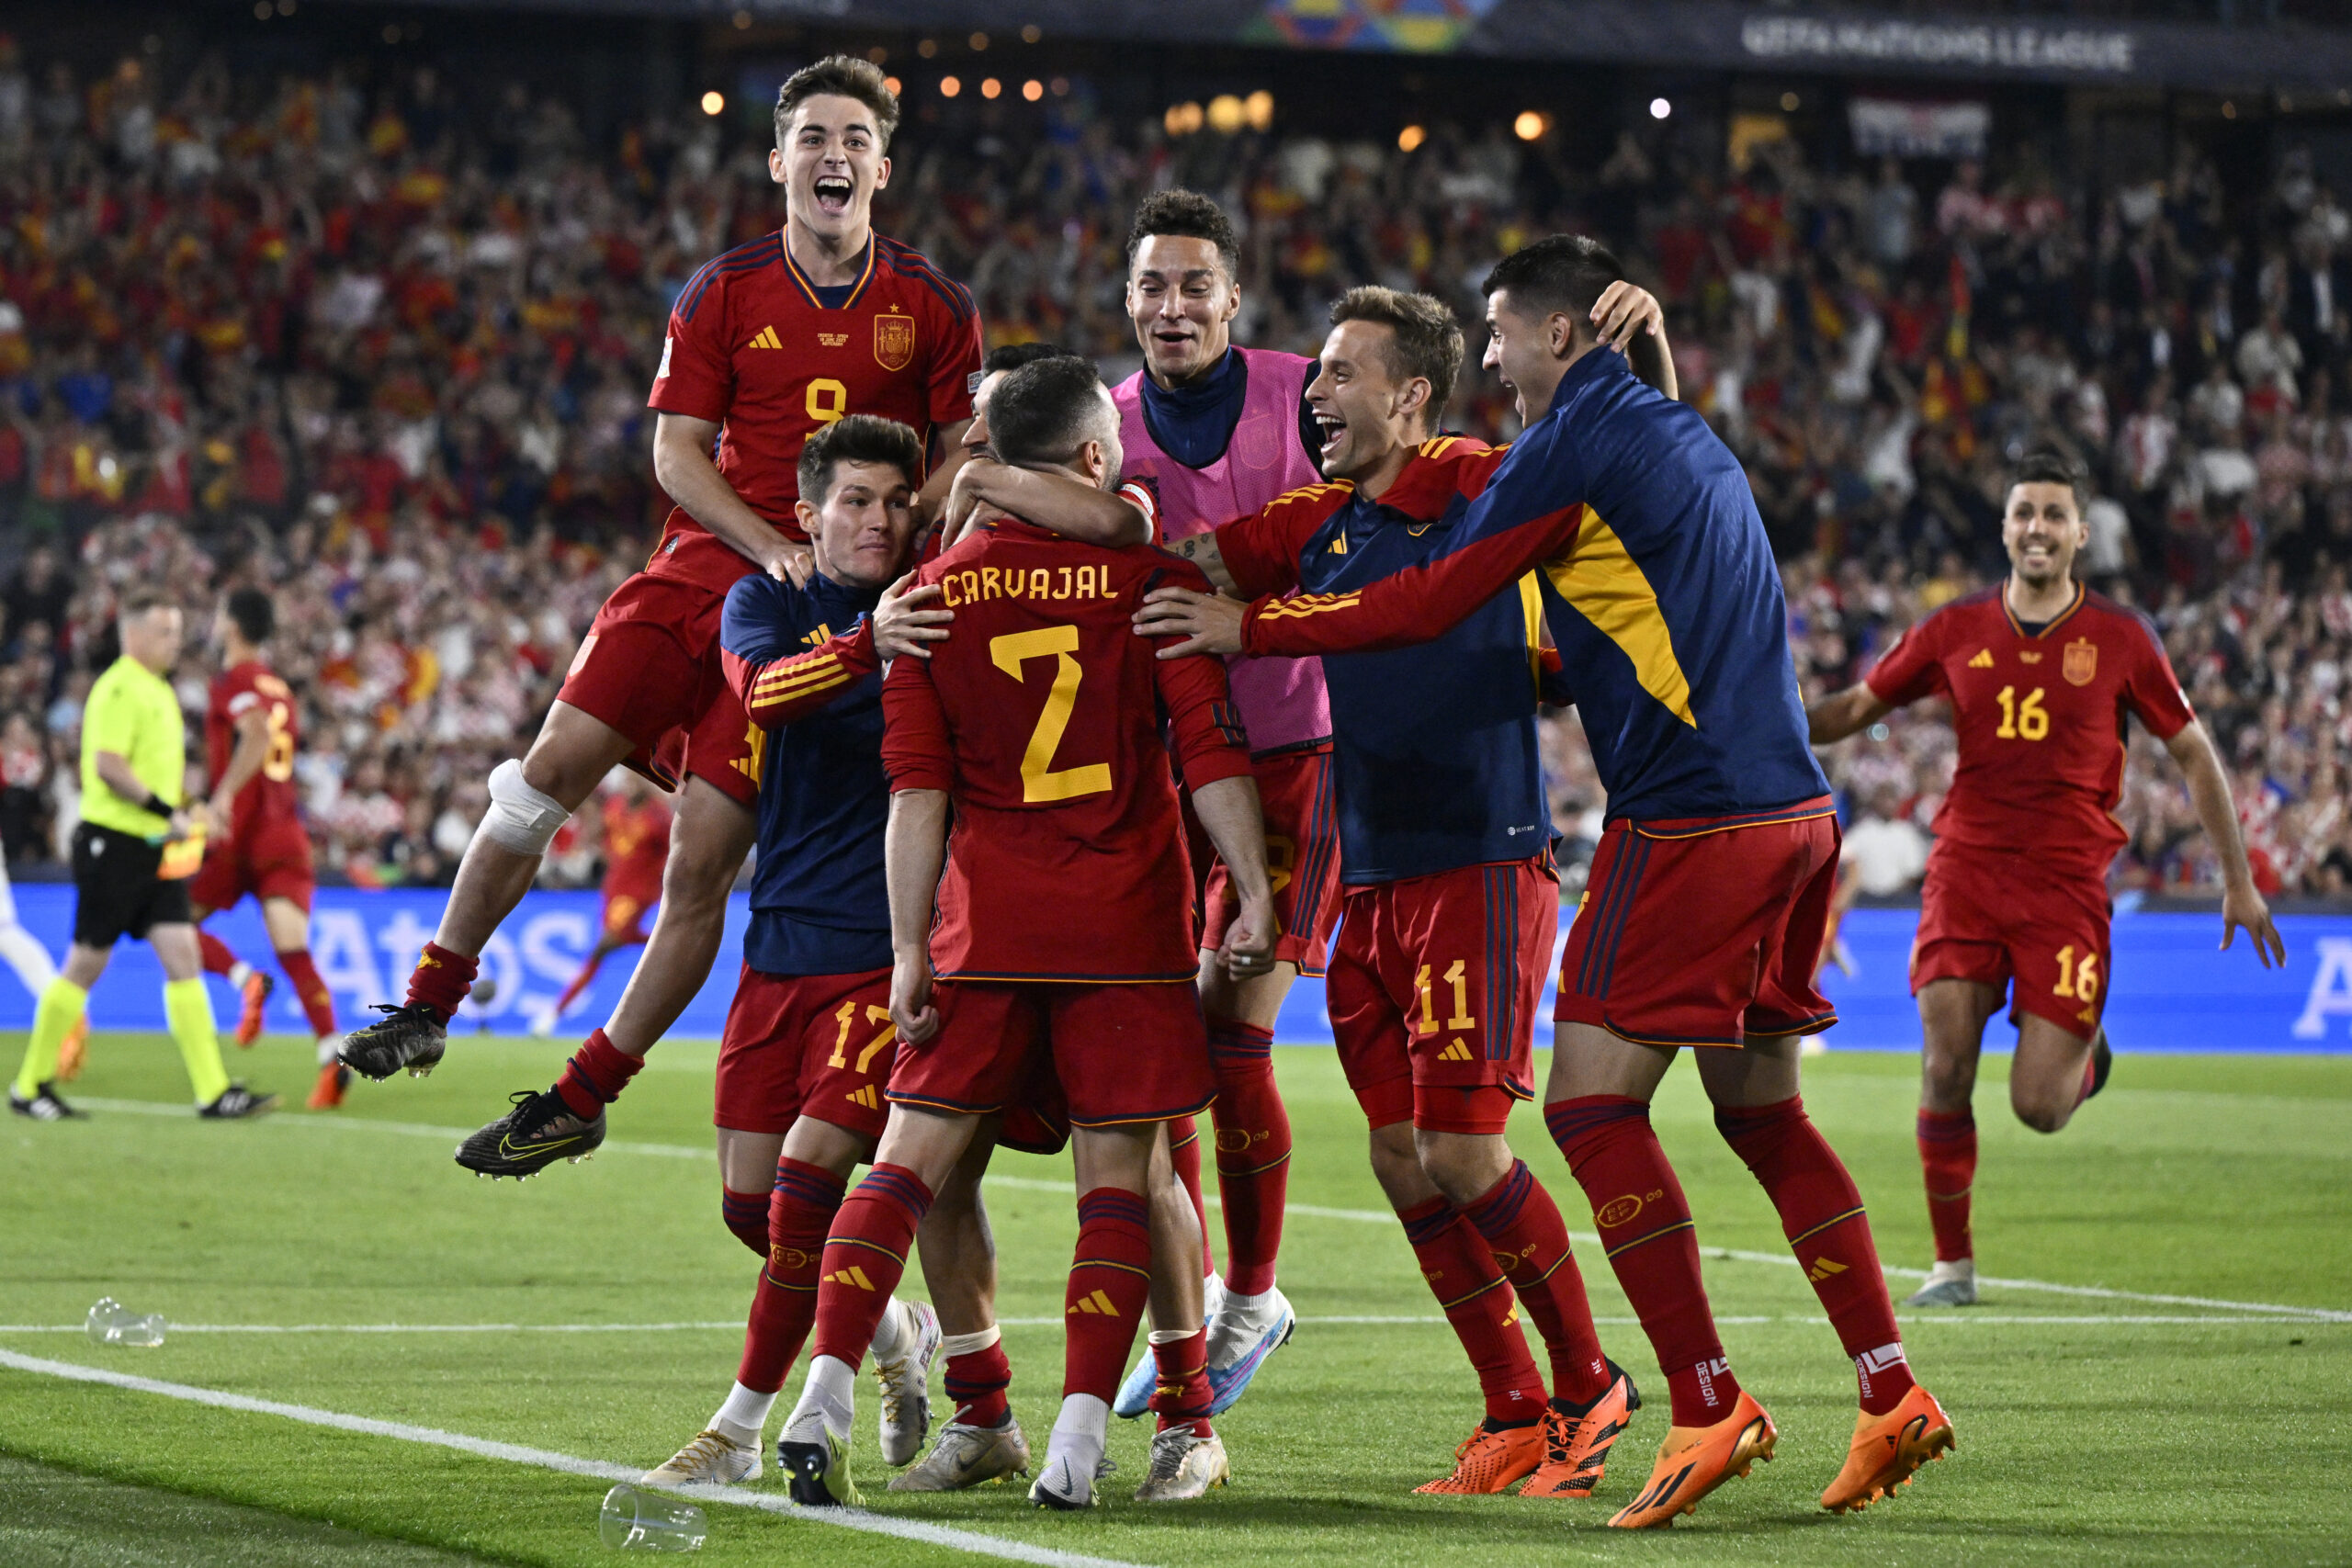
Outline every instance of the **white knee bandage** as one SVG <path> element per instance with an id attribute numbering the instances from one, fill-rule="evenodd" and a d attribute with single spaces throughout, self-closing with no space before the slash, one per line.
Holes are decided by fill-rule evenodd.
<path id="1" fill-rule="evenodd" d="M 478 829 L 501 846 L 522 855 L 541 856 L 570 814 L 558 801 L 530 786 L 525 780 L 521 762 L 511 759 L 495 768 L 487 784 L 492 803 Z"/>

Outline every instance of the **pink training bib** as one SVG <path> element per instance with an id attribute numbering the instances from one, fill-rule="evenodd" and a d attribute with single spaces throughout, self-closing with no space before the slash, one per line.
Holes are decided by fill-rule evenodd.
<path id="1" fill-rule="evenodd" d="M 1225 454 L 1205 468 L 1193 468 L 1165 453 L 1153 441 L 1143 413 L 1140 371 L 1114 389 L 1125 457 L 1124 478 L 1151 479 L 1160 502 L 1163 542 L 1177 540 L 1255 513 L 1290 491 L 1320 481 L 1322 477 L 1300 445 L 1296 413 L 1316 362 L 1289 353 L 1236 348 L 1248 371 L 1243 410 Z M 1239 656 L 1227 660 L 1231 688 L 1254 752 L 1262 753 L 1327 739 L 1332 731 L 1320 660 Z"/>

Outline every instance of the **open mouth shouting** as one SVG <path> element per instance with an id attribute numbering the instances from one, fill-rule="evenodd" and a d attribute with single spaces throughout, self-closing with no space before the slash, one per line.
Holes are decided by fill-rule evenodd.
<path id="1" fill-rule="evenodd" d="M 1344 442 L 1348 427 L 1343 417 L 1336 412 L 1324 410 L 1317 410 L 1313 416 L 1322 436 L 1320 456 L 1327 461 L 1333 457 Z"/>
<path id="2" fill-rule="evenodd" d="M 854 197 L 854 183 L 846 176 L 821 174 L 812 183 L 812 192 L 818 209 L 828 216 L 837 218 L 846 215 L 850 209 Z"/>

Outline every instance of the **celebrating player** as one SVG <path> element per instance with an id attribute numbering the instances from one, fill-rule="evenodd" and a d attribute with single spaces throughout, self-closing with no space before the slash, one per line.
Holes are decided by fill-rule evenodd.
<path id="1" fill-rule="evenodd" d="M 2018 1039 L 2008 1081 L 2017 1118 L 2040 1133 L 2056 1132 L 2105 1083 L 2112 1061 L 2100 1020 L 2111 984 L 2108 868 L 2127 837 L 2112 814 L 2120 796 L 2125 714 L 2136 715 L 2184 770 L 2199 819 L 2222 864 L 2222 949 L 2245 928 L 2264 967 L 2283 960 L 2283 945 L 2250 874 L 2226 777 L 2211 739 L 2189 708 L 2154 629 L 2144 617 L 2078 584 L 2071 569 L 2086 540 L 2085 480 L 2077 466 L 2054 452 L 2029 455 L 2014 475 L 2002 525 L 2012 570 L 2003 584 L 1950 604 L 1907 631 L 1860 683 L 1815 702 L 1806 713 L 1814 743 L 1833 743 L 1928 695 L 1949 697 L 1960 750 L 1954 781 L 1936 820 L 1910 973 L 1925 1039 L 1917 1132 L 1936 1248 L 1934 1268 L 1911 1306 L 1966 1306 L 1978 1299 L 1969 1209 L 1978 1147 L 1971 1106 L 1984 1027 L 2007 993 Z"/>
<path id="2" fill-rule="evenodd" d="M 810 551 L 795 512 L 797 459 L 808 433 L 854 411 L 886 415 L 942 438 L 950 456 L 932 476 L 926 508 L 945 492 L 979 362 L 978 321 L 969 296 L 915 253 L 872 232 L 870 203 L 891 172 L 887 152 L 899 107 L 878 67 L 835 55 L 795 73 L 779 92 L 769 174 L 786 191 L 786 228 L 722 254 L 694 276 L 675 303 L 652 391 L 655 473 L 676 503 L 653 558 L 600 609 L 529 756 L 492 772 L 491 807 L 469 849 L 436 934 L 411 976 L 406 1003 L 348 1040 L 344 1059 L 371 1078 L 431 1068 L 445 1049 L 447 1021 L 470 985 L 482 944 L 527 888 L 551 837 L 613 765 L 623 761 L 683 788 L 657 919 L 645 954 L 606 1027 L 590 1033 L 565 1077 L 594 1091 L 592 1107 L 576 1106 L 551 1089 L 525 1099 L 490 1129 L 503 1159 L 545 1164 L 592 1150 L 604 1137 L 604 1111 L 707 976 L 723 927 L 727 891 L 753 840 L 759 737 L 724 681 L 716 640 L 726 591 L 750 572 L 805 581 Z"/>
<path id="3" fill-rule="evenodd" d="M 624 946 L 643 945 L 649 939 L 642 923 L 646 912 L 658 904 L 672 822 L 672 811 L 643 774 L 620 769 L 616 786 L 603 797 L 600 824 L 605 866 L 601 886 L 601 918 L 598 938 L 562 992 L 534 1022 L 534 1034 L 551 1034 L 560 1018 L 594 981 L 605 959 Z"/>
<path id="4" fill-rule="evenodd" d="M 1523 1479 L 1527 1496 L 1588 1497 L 1639 1394 L 1601 1352 L 1560 1212 L 1502 1136 L 1512 1105 L 1532 1096 L 1532 1020 L 1552 949 L 1559 903 L 1535 728 L 1538 621 L 1532 581 L 1507 588 L 1435 641 L 1404 651 L 1337 655 L 1323 660 L 1333 720 L 1345 910 L 1327 989 L 1341 1064 L 1370 1121 L 1373 1168 L 1410 1238 L 1420 1267 L 1480 1375 L 1487 1416 L 1461 1449 L 1454 1472 L 1419 1491 L 1492 1494 Z M 1341 297 L 1308 394 L 1328 479 L 1174 548 L 1243 598 L 1298 589 L 1342 593 L 1435 553 L 1504 456 L 1456 436 L 1431 439 L 1463 361 L 1463 335 L 1442 300 L 1366 286 Z M 1551 1402 L 1510 1314 L 1514 1289 L 1544 1336 L 1555 1380 Z"/>
<path id="5" fill-rule="evenodd" d="M 212 914 L 232 907 L 249 893 L 258 900 L 269 940 L 315 1034 L 318 1074 L 307 1106 L 321 1111 L 339 1106 L 350 1074 L 336 1059 L 340 1042 L 332 997 L 310 953 L 310 912 L 315 890 L 311 840 L 300 817 L 293 768 L 300 737 L 291 691 L 265 661 L 266 646 L 275 630 L 274 606 L 266 592 L 246 586 L 226 595 L 213 628 L 223 668 L 210 687 L 206 716 L 207 768 L 213 782 L 209 810 L 217 828 L 207 842 L 203 863 L 187 889 L 205 969 L 240 987 L 246 1004 L 234 1038 L 246 1046 L 259 1034 L 270 983 L 201 926 Z"/>
<path id="6" fill-rule="evenodd" d="M 1148 1294 L 1186 1295 L 1200 1277 L 1197 1258 L 1154 1258 L 1146 1200 L 1154 1150 L 1168 1119 L 1203 1111 L 1216 1091 L 1194 982 L 1190 886 L 1166 750 L 1172 749 L 1241 901 L 1222 956 L 1237 978 L 1269 967 L 1274 926 L 1253 782 L 1221 668 L 1213 661 L 1159 664 L 1126 632 L 1125 618 L 1155 581 L 1204 581 L 1193 569 L 1148 547 L 1102 551 L 1009 519 L 970 536 L 919 574 L 961 613 L 959 633 L 924 660 L 898 660 L 885 683 L 886 755 L 893 790 L 888 852 L 894 958 L 890 1009 L 904 1043 L 888 1095 L 892 1106 L 872 1173 L 839 1211 L 820 1264 L 815 1358 L 778 1449 L 802 1502 L 846 1501 L 851 1380 L 932 1195 L 966 1151 L 983 1114 L 1008 1102 L 1047 1061 L 1067 1093 L 1078 1176 L 1080 1235 L 1068 1286 L 1065 1398 L 1032 1499 L 1057 1507 L 1089 1506 L 1100 1473 L 1111 1397 Z M 1053 357 L 1014 370 L 993 392 L 992 441 L 1007 459 L 1054 465 L 1105 488 L 1118 474 L 1116 410 L 1086 362 Z M 1226 1474 L 1224 1450 L 1209 1426 L 1204 1332 L 1197 1326 L 1156 1344 L 1162 1425 L 1139 1498 L 1196 1496 Z"/>
<path id="7" fill-rule="evenodd" d="M 1649 1484 L 1611 1521 L 1623 1527 L 1662 1526 L 1773 1450 L 1772 1420 L 1731 1374 L 1705 1299 L 1690 1213 L 1649 1122 L 1648 1102 L 1680 1045 L 1704 1046 L 1698 1064 L 1722 1134 L 1763 1185 L 1857 1372 L 1861 1405 L 1847 1463 L 1821 1498 L 1833 1510 L 1865 1506 L 1952 1442 L 1950 1420 L 1910 1374 L 1862 1206 L 1848 1172 L 1803 1111 L 1798 1040 L 1835 1021 L 1812 982 L 1836 870 L 1838 836 L 1826 780 L 1806 745 L 1778 576 L 1745 473 L 1697 412 L 1636 380 L 1623 356 L 1598 350 L 1599 301 L 1623 269 L 1591 240 L 1557 236 L 1515 252 L 1488 275 L 1489 364 L 1515 389 L 1526 431 L 1436 558 L 1348 592 L 1259 601 L 1246 611 L 1163 589 L 1178 613 L 1147 623 L 1194 632 L 1161 656 L 1197 649 L 1311 654 L 1403 646 L 1441 635 L 1531 568 L 1540 568 L 1541 604 L 1577 695 L 1611 815 L 1563 960 L 1545 1120 L 1592 1205 L 1604 1248 L 1657 1354 L 1670 1391 L 1673 1422 Z M 1663 341 L 1645 334 L 1634 346 L 1659 355 Z"/>
<path id="8" fill-rule="evenodd" d="M 182 649 L 184 613 L 157 590 L 142 589 L 125 596 L 118 619 L 122 653 L 93 683 L 84 709 L 81 763 L 81 819 L 73 835 L 73 869 L 76 893 L 74 936 L 62 974 L 44 989 L 9 1100 L 12 1111 L 38 1121 L 59 1121 L 79 1114 L 55 1093 L 54 1076 L 61 1044 L 85 1012 L 88 996 L 122 935 L 148 940 L 164 972 L 164 999 L 167 1022 L 191 1081 L 199 1114 L 208 1119 L 238 1119 L 267 1112 L 277 1097 L 250 1092 L 225 1074 L 190 909 L 188 881 L 201 859 L 201 803 L 193 813 L 179 802 L 185 785 L 184 722 L 177 695 L 166 678 Z"/>

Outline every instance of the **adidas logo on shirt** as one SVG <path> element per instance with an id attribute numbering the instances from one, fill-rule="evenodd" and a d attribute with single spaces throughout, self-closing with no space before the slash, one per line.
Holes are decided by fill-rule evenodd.
<path id="1" fill-rule="evenodd" d="M 781 350 L 782 345 L 780 340 L 772 326 L 763 326 L 747 346 L 754 348 Z"/>
<path id="2" fill-rule="evenodd" d="M 1968 667 L 1973 669 L 1994 668 L 1996 662 L 1988 649 L 1980 650 L 1969 662 Z"/>
<path id="3" fill-rule="evenodd" d="M 866 1085 L 843 1096 L 847 1100 L 868 1109 L 877 1109 L 880 1103 L 878 1095 L 874 1086 Z"/>

